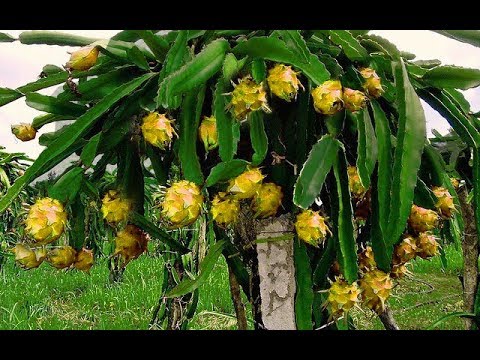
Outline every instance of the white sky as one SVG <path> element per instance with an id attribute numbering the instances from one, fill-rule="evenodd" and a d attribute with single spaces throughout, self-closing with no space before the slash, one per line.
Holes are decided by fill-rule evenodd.
<path id="1" fill-rule="evenodd" d="M 385 37 L 397 45 L 400 50 L 406 51 L 416 54 L 418 59 L 439 59 L 444 64 L 449 64 L 480 69 L 480 48 L 452 40 L 430 31 L 422 30 L 373 30 L 372 33 Z M 37 79 L 44 65 L 49 64 L 60 66 L 68 61 L 69 57 L 67 51 L 71 51 L 76 48 L 40 45 L 24 45 L 17 42 L 13 43 L 0 43 L 0 87 L 16 88 Z M 35 140 L 25 143 L 18 140 L 11 134 L 10 125 L 22 122 L 30 122 L 39 112 L 27 106 L 23 98 L 0 108 L 0 145 L 5 146 L 8 151 L 12 152 L 17 151 L 26 153 L 35 159 L 44 148 L 39 145 L 37 139 L 43 133 L 53 131 L 55 126 L 51 123 L 40 130 Z M 444 134 L 449 128 L 448 123 L 439 115 L 423 102 L 427 118 L 427 126 L 429 133 L 433 127 Z M 109 38 L 120 30 L 63 30 L 61 31 L 97 38 Z M 464 92 L 467 99 L 471 102 L 473 111 L 480 111 L 480 88 L 468 90 Z M 15 36 L 24 30 L 0 30 Z M 57 87 L 53 87 L 39 92 L 49 96 Z"/>

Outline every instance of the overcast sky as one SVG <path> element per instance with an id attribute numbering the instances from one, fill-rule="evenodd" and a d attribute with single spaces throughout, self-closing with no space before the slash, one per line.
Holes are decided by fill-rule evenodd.
<path id="1" fill-rule="evenodd" d="M 416 54 L 418 59 L 439 59 L 444 64 L 449 64 L 480 69 L 480 49 L 442 36 L 433 32 L 424 30 L 373 30 L 372 33 L 385 37 L 397 45 L 400 50 L 406 51 Z M 76 48 L 40 45 L 24 45 L 17 42 L 12 43 L 0 43 L 0 87 L 16 88 L 29 82 L 36 80 L 45 64 L 52 64 L 60 66 L 68 61 L 69 57 L 67 51 L 71 51 Z M 39 112 L 28 107 L 23 98 L 0 108 L 0 145 L 5 146 L 8 151 L 22 151 L 34 158 L 45 148 L 38 145 L 37 140 L 41 133 L 49 132 L 54 130 L 54 125 L 52 124 L 43 127 L 37 135 L 37 139 L 23 144 L 11 134 L 10 125 L 22 122 L 30 122 Z M 430 134 L 432 127 L 444 134 L 449 128 L 448 123 L 424 103 L 427 119 L 427 127 Z M 63 30 L 61 31 L 97 38 L 109 38 L 120 30 Z M 463 93 L 472 105 L 472 110 L 480 111 L 480 89 L 471 89 Z M 0 30 L 16 36 L 24 30 Z M 39 92 L 48 95 L 55 91 L 54 87 Z"/>

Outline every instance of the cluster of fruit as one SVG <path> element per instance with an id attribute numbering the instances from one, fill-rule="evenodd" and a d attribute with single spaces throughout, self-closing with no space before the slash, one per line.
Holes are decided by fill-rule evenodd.
<path id="1" fill-rule="evenodd" d="M 281 187 L 271 182 L 267 183 L 262 182 L 265 177 L 258 168 L 252 167 L 247 169 L 241 174 L 229 181 L 226 192 L 220 192 L 213 197 L 210 209 L 213 220 L 220 226 L 225 226 L 236 222 L 240 211 L 240 201 L 244 200 L 251 199 L 251 207 L 255 214 L 255 217 L 262 218 L 266 218 L 275 215 L 280 207 L 283 196 Z M 161 204 L 162 211 L 162 215 L 167 222 L 170 228 L 178 228 L 192 224 L 200 215 L 204 200 L 198 185 L 188 181 L 182 180 L 174 183 L 166 190 L 165 195 Z"/>
<path id="2" fill-rule="evenodd" d="M 15 255 L 15 259 L 18 265 L 24 269 L 28 269 L 37 268 L 45 260 L 57 269 L 75 268 L 88 273 L 94 262 L 94 258 L 93 251 L 83 248 L 78 251 L 68 245 L 54 247 L 47 249 L 46 245 L 51 243 L 58 239 L 64 233 L 67 222 L 67 214 L 63 206 L 58 200 L 49 198 L 43 198 L 38 200 L 31 207 L 28 213 L 26 221 L 26 232 L 30 235 L 33 240 L 33 244 L 19 243 L 12 249 Z"/>
<path id="3" fill-rule="evenodd" d="M 107 223 L 117 229 L 115 240 L 115 248 L 113 256 L 120 256 L 123 260 L 122 266 L 126 266 L 130 261 L 137 258 L 146 251 L 149 239 L 148 235 L 135 225 L 127 224 L 128 219 L 133 207 L 132 202 L 116 190 L 108 190 L 105 194 L 102 200 L 102 205 L 101 210 L 102 216 Z"/>
<path id="4" fill-rule="evenodd" d="M 393 279 L 398 279 L 403 277 L 408 273 L 407 264 L 418 256 L 424 259 L 430 258 L 437 255 L 439 250 L 439 244 L 432 231 L 439 227 L 441 218 L 447 220 L 453 216 L 455 208 L 452 196 L 446 188 L 433 186 L 432 191 L 437 199 L 435 206 L 437 211 L 423 208 L 413 204 L 408 221 L 408 231 L 403 236 L 401 242 L 395 245 L 390 273 L 385 273 L 377 268 L 372 248 L 368 246 L 358 254 L 358 261 L 360 276 L 359 281 L 350 284 L 339 274 L 338 263 L 333 268 L 335 279 L 330 286 L 327 301 L 332 318 L 338 318 L 355 306 L 361 304 L 379 314 L 385 310 L 385 303 L 391 294 L 393 287 Z M 356 167 L 348 167 L 350 190 L 353 198 L 362 198 L 368 191 L 362 186 Z"/>

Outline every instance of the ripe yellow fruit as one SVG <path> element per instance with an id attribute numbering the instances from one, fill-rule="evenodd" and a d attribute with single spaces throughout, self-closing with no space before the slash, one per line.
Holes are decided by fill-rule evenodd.
<path id="1" fill-rule="evenodd" d="M 337 80 L 328 80 L 323 83 L 311 92 L 313 99 L 314 103 L 314 107 L 317 112 L 326 115 L 332 115 L 339 111 L 343 108 L 343 97 L 342 84 Z"/>
<path id="2" fill-rule="evenodd" d="M 376 268 L 376 263 L 374 257 L 373 250 L 371 246 L 367 246 L 358 256 L 358 258 L 359 270 L 363 272 L 367 272 Z"/>
<path id="3" fill-rule="evenodd" d="M 435 256 L 439 254 L 439 245 L 434 235 L 426 233 L 420 233 L 416 240 L 416 245 L 417 247 L 416 254 L 422 258 L 425 259 Z"/>
<path id="4" fill-rule="evenodd" d="M 439 220 L 439 216 L 435 211 L 423 208 L 416 205 L 412 205 L 411 212 L 408 220 L 409 224 L 413 230 L 417 233 L 425 232 L 426 231 L 430 231 L 434 229 L 438 226 Z"/>
<path id="5" fill-rule="evenodd" d="M 435 206 L 437 208 L 438 212 L 442 217 L 442 218 L 447 219 L 451 218 L 456 210 L 453 199 L 453 197 L 446 188 L 442 187 L 433 187 L 432 190 L 437 198 L 437 202 Z"/>
<path id="6" fill-rule="evenodd" d="M 245 119 L 250 112 L 256 111 L 261 109 L 266 112 L 271 112 L 267 102 L 267 95 L 263 83 L 258 84 L 253 81 L 250 76 L 242 78 L 231 93 L 232 97 L 229 107 L 233 107 L 233 112 L 236 119 L 241 120 Z"/>
<path id="7" fill-rule="evenodd" d="M 199 127 L 199 138 L 204 143 L 205 151 L 209 151 L 214 149 L 218 147 L 218 136 L 216 122 L 216 118 L 213 116 L 209 117 L 204 117 L 204 118 Z"/>
<path id="8" fill-rule="evenodd" d="M 26 230 L 39 244 L 47 244 L 52 242 L 59 238 L 64 232 L 67 220 L 67 215 L 62 204 L 57 199 L 47 198 L 38 199 L 30 209 L 27 216 L 26 223 Z"/>
<path id="9" fill-rule="evenodd" d="M 128 264 L 132 260 L 137 258 L 143 253 L 147 250 L 149 238 L 141 229 L 136 226 L 129 224 L 122 230 L 117 233 L 115 240 L 115 248 L 114 255 L 120 255 L 124 260 L 124 266 Z"/>
<path id="10" fill-rule="evenodd" d="M 372 97 L 376 98 L 380 97 L 384 93 L 384 89 L 383 89 L 381 84 L 381 80 L 374 69 L 368 68 L 363 68 L 359 70 L 361 75 L 365 80 L 363 86 L 364 90 Z"/>
<path id="11" fill-rule="evenodd" d="M 171 120 L 166 117 L 166 114 L 160 114 L 157 112 L 151 112 L 143 118 L 141 128 L 144 139 L 150 144 L 163 150 L 167 147 L 169 147 L 176 132 L 172 124 L 173 124 L 174 120 Z"/>
<path id="12" fill-rule="evenodd" d="M 117 224 L 126 221 L 132 209 L 132 204 L 130 200 L 123 198 L 119 191 L 115 190 L 109 190 L 104 196 L 102 200 L 102 205 L 101 210 L 103 218 L 110 224 Z"/>
<path id="13" fill-rule="evenodd" d="M 348 176 L 349 182 L 349 188 L 354 198 L 360 199 L 364 196 L 367 190 L 362 184 L 358 173 L 357 167 L 353 166 L 348 166 L 347 169 Z"/>
<path id="14" fill-rule="evenodd" d="M 331 285 L 328 291 L 328 295 L 327 302 L 329 309 L 331 318 L 337 318 L 349 311 L 352 307 L 359 303 L 360 299 L 360 295 L 361 291 L 356 282 L 349 284 L 343 279 L 336 277 L 334 282 Z"/>
<path id="15" fill-rule="evenodd" d="M 81 250 L 77 252 L 74 264 L 74 266 L 77 270 L 84 271 L 88 273 L 89 273 L 90 270 L 94 263 L 94 257 L 93 250 L 85 249 L 87 248 L 82 248 Z"/>
<path id="16" fill-rule="evenodd" d="M 225 192 L 221 192 L 215 196 L 212 202 L 211 208 L 210 210 L 214 220 L 218 224 L 223 226 L 234 223 L 237 221 L 240 210 L 240 205 L 238 200 L 233 196 L 228 196 Z"/>
<path id="17" fill-rule="evenodd" d="M 332 234 L 326 223 L 325 218 L 320 215 L 318 211 L 307 210 L 303 210 L 296 218 L 295 226 L 297 234 L 300 239 L 313 246 L 317 247 L 325 241 L 327 234 Z"/>
<path id="18" fill-rule="evenodd" d="M 363 303 L 365 306 L 373 310 L 379 314 L 385 310 L 385 303 L 391 293 L 393 286 L 393 282 L 389 275 L 377 269 L 368 272 L 360 279 L 359 284 L 362 291 L 361 295 Z"/>
<path id="19" fill-rule="evenodd" d="M 47 257 L 46 261 L 50 263 L 54 267 L 58 269 L 69 268 L 75 263 L 76 253 L 75 249 L 70 246 L 63 246 L 49 251 Z"/>
<path id="20" fill-rule="evenodd" d="M 24 142 L 32 140 L 36 137 L 37 130 L 30 124 L 28 123 L 19 123 L 21 124 L 12 125 L 11 128 L 12 133 L 20 140 Z"/>
<path id="21" fill-rule="evenodd" d="M 252 200 L 252 207 L 255 213 L 255 217 L 266 218 L 271 216 L 275 216 L 282 202 L 283 194 L 281 187 L 273 183 L 263 183 L 258 189 Z"/>
<path id="22" fill-rule="evenodd" d="M 348 88 L 344 88 L 343 91 L 343 95 L 344 105 L 346 109 L 352 112 L 356 112 L 366 107 L 367 102 L 367 97 L 363 92 L 356 90 L 355 90 Z"/>
<path id="23" fill-rule="evenodd" d="M 26 245 L 18 243 L 12 250 L 15 255 L 15 260 L 18 265 L 22 268 L 26 270 L 36 268 L 41 264 L 46 257 L 47 253 L 44 247 L 33 249 Z"/>
<path id="24" fill-rule="evenodd" d="M 269 70 L 269 74 L 267 78 L 267 82 L 270 90 L 273 94 L 280 98 L 289 102 L 296 97 L 299 87 L 303 87 L 297 76 L 299 73 L 292 70 L 291 66 L 287 66 L 282 64 L 277 64 Z"/>
<path id="25" fill-rule="evenodd" d="M 402 265 L 394 265 L 391 270 L 390 275 L 391 278 L 395 279 L 399 279 L 404 277 L 409 272 L 405 264 L 400 264 Z"/>
<path id="26" fill-rule="evenodd" d="M 81 70 L 81 71 L 89 69 L 96 64 L 98 58 L 99 52 L 99 48 L 92 46 L 86 46 L 72 53 L 69 61 L 67 62 L 66 67 L 72 70 Z"/>
<path id="27" fill-rule="evenodd" d="M 183 180 L 173 183 L 166 191 L 165 196 L 161 205 L 163 217 L 168 220 L 171 228 L 177 228 L 193 224 L 200 214 L 203 203 L 203 197 L 200 188 L 193 182 Z"/>
<path id="28" fill-rule="evenodd" d="M 259 188 L 265 176 L 261 173 L 260 169 L 256 168 L 250 168 L 235 178 L 230 180 L 229 185 L 227 191 L 231 193 L 238 199 L 243 199 L 252 198 L 255 194 Z"/>
<path id="29" fill-rule="evenodd" d="M 393 261 L 395 265 L 399 265 L 404 264 L 416 257 L 417 246 L 416 245 L 416 239 L 410 235 L 406 235 L 400 243 L 395 246 L 394 252 Z"/>
<path id="30" fill-rule="evenodd" d="M 451 178 L 450 179 L 452 186 L 456 189 L 454 190 L 458 190 L 458 189 L 460 185 L 460 180 L 456 178 L 453 177 Z"/>

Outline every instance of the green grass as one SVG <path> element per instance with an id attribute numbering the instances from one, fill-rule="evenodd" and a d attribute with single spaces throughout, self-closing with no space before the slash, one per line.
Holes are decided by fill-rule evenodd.
<path id="1" fill-rule="evenodd" d="M 16 267 L 10 257 L 7 261 L 0 275 L 0 329 L 148 329 L 151 316 L 160 296 L 163 264 L 161 258 L 142 256 L 127 266 L 122 284 L 108 285 L 108 270 L 105 261 L 101 261 L 93 267 L 90 275 L 75 271 L 58 271 L 44 263 L 39 269 L 24 271 Z M 462 306 L 461 286 L 458 276 L 462 267 L 462 257 L 460 252 L 451 247 L 446 247 L 448 263 L 446 268 L 442 269 L 439 257 L 428 260 L 415 260 L 411 266 L 412 276 L 400 281 L 394 290 L 394 295 L 389 302 L 399 326 L 403 329 L 424 329 L 441 317 L 451 312 L 461 310 Z M 190 324 L 189 329 L 236 329 L 233 306 L 230 298 L 227 267 L 222 257 L 207 282 L 201 286 L 197 312 Z M 358 329 L 382 329 L 382 324 L 371 312 L 356 310 L 351 313 Z M 463 329 L 463 321 L 457 318 L 453 318 L 441 324 L 440 329 Z M 251 319 L 249 307 L 246 311 Z"/>

